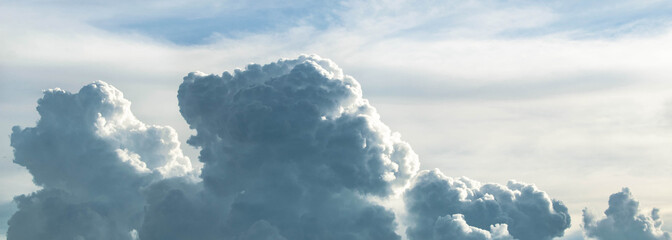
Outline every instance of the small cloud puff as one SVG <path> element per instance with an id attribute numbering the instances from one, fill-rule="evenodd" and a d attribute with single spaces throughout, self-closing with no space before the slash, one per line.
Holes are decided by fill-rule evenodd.
<path id="1" fill-rule="evenodd" d="M 609 199 L 609 208 L 604 212 L 607 218 L 598 219 L 586 209 L 583 210 L 583 228 L 586 236 L 592 238 L 600 240 L 629 240 L 633 239 L 642 240 L 672 240 L 671 234 L 662 230 L 662 221 L 659 215 L 659 210 L 654 208 L 649 215 L 640 213 L 639 202 L 635 200 L 628 188 L 623 188 L 621 192 L 612 194 Z"/>

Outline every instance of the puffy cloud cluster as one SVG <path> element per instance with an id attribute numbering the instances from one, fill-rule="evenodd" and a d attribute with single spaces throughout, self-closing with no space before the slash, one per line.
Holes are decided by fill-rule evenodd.
<path id="1" fill-rule="evenodd" d="M 662 226 L 663 222 L 660 218 L 658 209 L 654 208 L 649 215 L 640 213 L 639 202 L 633 198 L 632 194 L 628 188 L 623 188 L 621 192 L 612 194 L 609 199 L 609 208 L 604 212 L 607 218 L 599 219 L 585 209 L 583 211 L 583 226 L 586 236 L 601 240 L 628 240 L 632 239 L 645 240 L 672 240 L 671 234 L 662 230 Z"/>
<path id="2" fill-rule="evenodd" d="M 569 225 L 568 209 L 533 186 L 512 182 L 505 186 L 490 184 L 482 185 L 466 178 L 453 180 L 436 171 L 425 171 L 418 175 L 419 161 L 414 151 L 383 123 L 376 111 L 363 97 L 359 83 L 331 62 L 316 56 L 302 56 L 265 65 L 250 64 L 245 68 L 217 75 L 189 73 L 178 90 L 180 112 L 196 133 L 187 143 L 200 148 L 201 171 L 193 171 L 187 159 L 180 150 L 176 134 L 171 128 L 147 125 L 136 119 L 130 111 L 130 104 L 117 89 L 103 82 L 92 83 L 75 94 L 59 90 L 48 90 L 37 106 L 41 117 L 36 127 L 23 129 L 16 127 L 11 137 L 16 163 L 26 167 L 43 190 L 15 198 L 20 210 L 11 217 L 8 239 L 124 239 L 161 240 L 184 239 L 279 240 L 325 239 L 386 240 L 400 239 L 397 222 L 407 223 L 408 239 L 453 239 L 542 240 L 561 235 Z M 409 218 L 399 222 L 394 212 L 371 199 L 385 199 L 403 192 Z M 193 181 L 195 172 L 200 172 L 200 181 Z"/>
<path id="3" fill-rule="evenodd" d="M 45 91 L 43 98 L 39 100 L 37 109 L 41 117 L 36 126 L 23 129 L 14 126 L 10 144 L 14 149 L 14 162 L 27 168 L 32 175 L 34 183 L 43 188 L 37 193 L 15 197 L 19 210 L 9 221 L 8 239 L 130 239 L 132 231 L 140 226 L 144 205 L 141 189 L 153 182 L 166 177 L 183 176 L 192 170 L 190 160 L 181 153 L 176 133 L 171 127 L 147 125 L 135 118 L 130 110 L 130 103 L 119 90 L 103 82 L 97 82 L 86 86 L 74 94 L 57 89 Z"/>
<path id="4" fill-rule="evenodd" d="M 232 73 L 225 72 L 221 76 L 192 73 L 186 77 L 178 92 L 180 112 L 197 134 L 189 139 L 190 144 L 201 148 L 200 159 L 204 164 L 201 175 L 205 194 L 219 203 L 222 213 L 214 216 L 214 229 L 227 229 L 220 234 L 213 234 L 231 239 L 398 239 L 393 212 L 368 200 L 368 196 L 387 197 L 396 189 L 405 185 L 419 168 L 417 157 L 408 144 L 381 122 L 375 109 L 363 98 L 359 84 L 352 78 L 345 75 L 333 62 L 314 56 L 303 56 L 294 60 L 282 60 L 264 66 L 253 64 Z M 154 231 L 141 231 L 141 238 L 155 239 L 149 236 Z M 165 205 L 177 200 L 167 200 L 172 194 L 167 194 L 161 201 Z"/>
<path id="5" fill-rule="evenodd" d="M 249 65 L 244 71 L 236 70 L 232 76 L 228 71 L 221 76 L 192 73 L 186 77 L 178 92 L 180 111 L 191 127 L 197 130 L 198 134 L 190 139 L 189 143 L 202 148 L 201 159 L 205 164 L 202 176 L 206 184 L 222 194 L 236 193 L 266 183 L 266 173 L 282 172 L 273 178 L 277 180 L 290 176 L 289 181 L 309 181 L 312 187 L 335 192 L 347 189 L 358 193 L 382 196 L 388 195 L 394 186 L 402 186 L 418 169 L 418 160 L 408 144 L 400 140 L 399 134 L 391 132 L 389 128 L 381 122 L 376 111 L 362 96 L 360 85 L 351 77 L 345 75 L 333 62 L 314 56 L 302 56 L 294 60 L 283 60 L 263 66 L 255 64 Z M 223 187 L 234 182 L 235 186 Z"/>
<path id="6" fill-rule="evenodd" d="M 542 240 L 562 236 L 564 232 L 570 225 L 570 217 L 566 207 L 559 201 L 550 199 L 547 194 L 539 190 L 534 186 L 511 181 L 505 186 L 494 184 L 482 184 L 466 178 L 453 179 L 445 176 L 438 170 L 420 172 L 404 195 L 404 199 L 409 216 L 407 234 L 410 240 L 431 239 L 503 239 Z"/>

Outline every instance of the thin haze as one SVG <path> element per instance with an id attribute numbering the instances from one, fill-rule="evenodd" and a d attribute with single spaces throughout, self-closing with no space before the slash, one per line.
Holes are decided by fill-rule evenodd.
<path id="1" fill-rule="evenodd" d="M 672 223 L 672 193 L 668 185 L 672 178 L 672 131 L 672 84 L 668 79 L 671 74 L 672 32 L 670 26 L 672 5 L 667 1 L 434 1 L 350 1 L 336 2 L 296 1 L 289 4 L 279 4 L 273 1 L 242 3 L 219 1 L 146 1 L 142 2 L 67 1 L 3 1 L 0 6 L 0 102 L 0 151 L 0 220 L 6 221 L 16 210 L 11 198 L 40 189 L 30 182 L 33 177 L 25 168 L 11 162 L 15 159 L 9 136 L 14 125 L 32 128 L 40 117 L 35 108 L 43 90 L 59 87 L 73 93 L 96 79 L 106 81 L 124 92 L 125 98 L 133 102 L 132 111 L 143 123 L 175 127 L 183 152 L 196 170 L 201 167 L 198 150 L 185 143 L 194 133 L 180 114 L 176 95 L 183 76 L 190 72 L 218 73 L 244 67 L 249 62 L 264 64 L 283 58 L 295 58 L 303 53 L 315 53 L 332 60 L 349 75 L 359 80 L 364 95 L 377 110 L 385 124 L 402 136 L 419 156 L 422 170 L 438 168 L 445 175 L 456 179 L 463 175 L 481 182 L 506 183 L 510 179 L 533 184 L 568 207 L 573 222 L 565 235 L 567 239 L 582 239 L 583 207 L 595 213 L 587 233 L 593 237 L 611 235 L 597 232 L 603 219 L 616 218 L 602 212 L 610 208 L 608 197 L 626 187 L 638 201 L 642 216 L 654 227 L 656 219 Z M 446 223 L 469 222 L 469 215 L 460 218 L 459 212 L 444 212 L 441 220 Z M 672 224 L 662 224 L 662 228 L 670 232 Z M 7 230 L 7 225 L 0 225 L 0 233 Z M 659 209 L 654 217 L 651 213 L 654 206 Z"/>

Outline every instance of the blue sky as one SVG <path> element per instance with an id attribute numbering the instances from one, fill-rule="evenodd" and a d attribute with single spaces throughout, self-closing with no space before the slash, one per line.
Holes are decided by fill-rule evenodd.
<path id="1" fill-rule="evenodd" d="M 203 0 L 189 1 L 65 1 L 3 1 L 0 5 L 0 100 L 0 135 L 9 136 L 13 125 L 32 126 L 38 118 L 35 107 L 42 90 L 59 87 L 73 92 L 95 80 L 104 80 L 122 90 L 139 119 L 147 123 L 173 126 L 177 131 L 184 151 L 198 167 L 197 150 L 184 143 L 192 132 L 179 114 L 175 95 L 183 76 L 192 71 L 219 73 L 242 67 L 251 62 L 266 63 L 307 53 L 331 59 L 361 83 L 365 95 L 378 110 L 384 122 L 403 136 L 420 156 L 423 169 L 438 168 L 448 176 L 468 176 L 479 181 L 505 183 L 509 178 L 533 183 L 569 206 L 573 222 L 568 236 L 581 237 L 579 222 L 582 207 L 588 207 L 598 213 L 606 209 L 608 195 L 628 186 L 644 208 L 659 207 L 664 220 L 672 223 L 672 192 L 669 188 L 672 152 L 672 85 L 669 81 L 672 65 L 669 54 L 672 50 L 672 3 L 668 1 L 300 1 L 281 2 L 271 1 L 235 2 Z M 11 162 L 13 154 L 7 137 L 0 140 L 0 208 L 7 208 L 13 196 L 36 190 L 27 171 Z M 9 218 L 7 211 L 0 210 L 0 220 Z"/>

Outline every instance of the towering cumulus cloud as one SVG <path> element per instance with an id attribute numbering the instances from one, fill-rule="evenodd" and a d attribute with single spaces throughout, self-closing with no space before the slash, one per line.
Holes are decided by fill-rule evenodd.
<path id="1" fill-rule="evenodd" d="M 364 99 L 358 82 L 346 75 L 333 62 L 314 56 L 302 56 L 297 59 L 280 61 L 265 65 L 252 64 L 241 70 L 215 75 L 192 73 L 185 77 L 178 93 L 180 112 L 196 133 L 187 142 L 201 149 L 199 159 L 203 164 L 201 171 L 192 171 L 187 158 L 182 155 L 175 133 L 171 128 L 145 125 L 130 113 L 130 103 L 114 88 L 101 82 L 85 86 L 77 95 L 58 90 L 47 91 L 37 107 L 41 117 L 36 127 L 23 129 L 15 128 L 12 137 L 16 163 L 25 166 L 43 189 L 34 194 L 16 197 L 20 210 L 10 219 L 9 240 L 28 239 L 129 239 L 156 240 L 188 239 L 211 240 L 311 240 L 315 239 L 384 240 L 402 239 L 397 223 L 408 224 L 408 239 L 534 239 L 541 240 L 559 236 L 569 226 L 569 218 L 563 205 L 532 186 L 513 182 L 506 186 L 479 183 L 466 179 L 451 180 L 437 171 L 426 171 L 417 176 L 419 161 L 412 149 L 384 124 L 374 108 Z M 379 202 L 403 192 L 410 218 L 401 220 Z M 200 180 L 193 180 L 194 172 L 200 172 Z"/>
<path id="2" fill-rule="evenodd" d="M 418 168 L 417 157 L 408 145 L 381 122 L 377 113 L 362 96 L 360 85 L 352 78 L 345 75 L 333 62 L 314 56 L 303 56 L 294 60 L 283 60 L 263 66 L 254 64 L 230 74 L 226 72 L 220 76 L 192 73 L 186 77 L 178 92 L 180 111 L 191 127 L 197 130 L 197 135 L 189 139 L 189 143 L 201 148 L 200 160 L 204 163 L 202 174 L 204 191 L 230 205 L 219 220 L 227 238 L 259 239 L 259 235 L 269 236 L 262 239 L 400 239 L 396 233 L 393 213 L 367 200 L 368 196 L 387 197 L 397 188 L 403 187 Z"/>
<path id="3" fill-rule="evenodd" d="M 659 210 L 655 208 L 651 211 L 650 215 L 640 214 L 639 202 L 634 199 L 628 188 L 624 188 L 622 191 L 611 195 L 609 199 L 609 207 L 605 212 L 606 218 L 599 220 L 584 208 L 583 224 L 584 230 L 587 236 L 600 240 L 628 240 L 632 239 L 645 240 L 672 240 L 670 232 L 665 232 L 661 229 L 663 223 L 659 215 Z"/>
<path id="4" fill-rule="evenodd" d="M 117 89 L 103 82 L 96 82 L 82 88 L 79 93 L 73 94 L 58 89 L 46 91 L 43 98 L 39 100 L 37 109 L 41 117 L 36 127 L 22 129 L 14 126 L 11 141 L 15 156 L 14 162 L 27 168 L 33 177 L 33 181 L 44 189 L 35 193 L 16 197 L 19 209 L 9 221 L 8 239 L 129 239 L 140 226 L 145 202 L 140 192 L 143 187 L 161 178 L 186 175 L 191 169 L 190 160 L 182 155 L 176 133 L 172 128 L 147 125 L 136 119 L 130 111 L 130 104 Z"/>
<path id="5" fill-rule="evenodd" d="M 407 232 L 410 240 L 433 239 L 509 239 L 513 238 L 523 240 L 543 240 L 561 236 L 570 224 L 570 218 L 566 207 L 560 202 L 549 198 L 544 192 L 540 191 L 533 185 L 528 185 L 511 181 L 505 186 L 494 184 L 487 184 L 483 185 L 467 178 L 453 179 L 446 177 L 437 170 L 419 172 L 411 187 L 405 194 L 405 200 L 410 222 Z M 512 236 L 507 236 L 506 229 Z M 490 233 L 483 229 L 491 229 Z"/>

